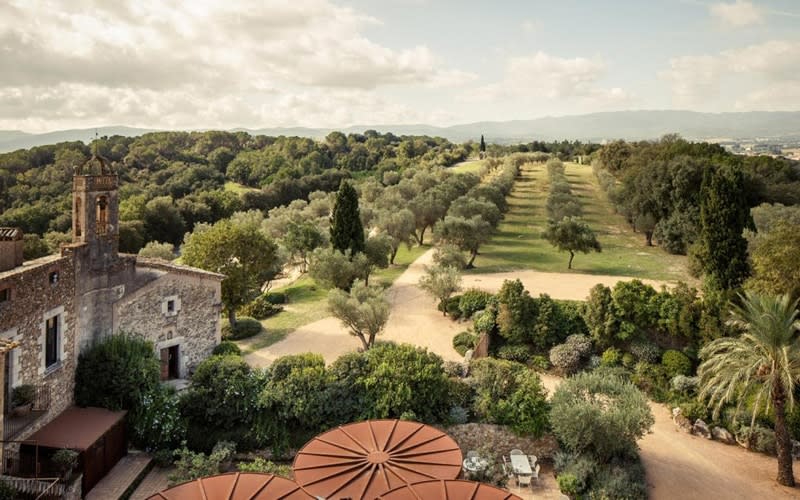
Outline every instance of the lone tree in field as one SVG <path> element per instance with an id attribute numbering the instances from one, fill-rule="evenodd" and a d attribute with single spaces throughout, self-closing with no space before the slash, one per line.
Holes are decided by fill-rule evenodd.
<path id="1" fill-rule="evenodd" d="M 390 314 L 390 307 L 383 288 L 376 286 L 369 286 L 360 280 L 356 280 L 352 286 L 349 293 L 339 289 L 335 289 L 330 292 L 328 298 L 328 310 L 332 315 L 340 320 L 345 327 L 349 328 L 351 334 L 359 338 L 365 351 L 371 348 L 377 335 L 383 330 Z"/>
<path id="2" fill-rule="evenodd" d="M 430 267 L 426 267 L 426 274 L 420 278 L 418 285 L 422 289 L 430 294 L 439 301 L 440 306 L 444 306 L 447 300 L 455 293 L 461 289 L 461 277 L 456 267 L 437 265 Z M 447 313 L 446 307 L 441 307 L 444 315 L 448 314 Z"/>
<path id="3" fill-rule="evenodd" d="M 354 255 L 364 251 L 365 245 L 364 230 L 360 219 L 358 195 L 355 189 L 347 182 L 343 180 L 337 193 L 331 221 L 330 237 L 333 248 L 345 254 L 348 250 Z"/>
<path id="4" fill-rule="evenodd" d="M 724 405 L 752 395 L 754 403 L 751 428 L 759 412 L 771 409 L 774 413 L 775 433 L 778 461 L 778 483 L 787 486 L 794 486 L 792 448 L 792 443 L 786 424 L 786 413 L 794 407 L 794 396 L 800 376 L 800 340 L 797 335 L 800 325 L 798 320 L 797 301 L 791 301 L 787 295 L 777 297 L 748 292 L 741 297 L 742 305 L 732 307 L 730 323 L 745 330 L 743 334 L 736 338 L 725 337 L 714 340 L 701 350 L 700 356 L 703 361 L 699 367 L 700 385 L 699 398 L 708 400 L 709 406 L 713 406 L 715 420 Z"/>
<path id="5" fill-rule="evenodd" d="M 229 322 L 232 327 L 236 325 L 236 310 L 255 298 L 260 292 L 261 286 L 276 275 L 277 246 L 259 231 L 258 227 L 251 224 L 235 224 L 228 220 L 223 220 L 210 227 L 195 232 L 188 236 L 183 247 L 182 258 L 185 264 L 226 275 L 221 285 L 222 300 L 228 313 Z"/>
<path id="6" fill-rule="evenodd" d="M 551 220 L 548 224 L 548 228 L 543 235 L 545 239 L 560 250 L 569 252 L 570 256 L 568 263 L 568 269 L 572 269 L 571 266 L 576 252 L 588 253 L 592 251 L 597 252 L 601 252 L 601 246 L 597 239 L 595 234 L 588 225 L 579 218 L 575 217 L 565 217 L 557 222 Z"/>
<path id="7" fill-rule="evenodd" d="M 485 153 L 486 149 L 486 145 L 484 140 L 484 136 L 482 135 L 481 134 L 479 150 L 481 154 L 482 153 Z"/>
<path id="8" fill-rule="evenodd" d="M 447 215 L 444 219 L 436 223 L 434 227 L 434 233 L 437 240 L 441 243 L 456 245 L 461 251 L 469 252 L 470 256 L 465 268 L 472 268 L 480 246 L 491 238 L 492 227 L 490 223 L 478 215 L 468 218 L 450 215 Z"/>
<path id="9" fill-rule="evenodd" d="M 715 287 L 725 290 L 738 288 L 749 275 L 750 271 L 748 261 L 747 242 L 742 234 L 744 229 L 752 226 L 749 206 L 746 195 L 744 174 L 741 169 L 725 166 L 716 168 L 713 172 L 707 172 L 703 180 L 700 202 L 700 219 L 699 256 L 706 275 Z"/>

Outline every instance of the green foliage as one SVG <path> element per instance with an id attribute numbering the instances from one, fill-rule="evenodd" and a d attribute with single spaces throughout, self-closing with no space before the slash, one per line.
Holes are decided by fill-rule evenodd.
<path id="1" fill-rule="evenodd" d="M 176 452 L 176 459 L 174 463 L 174 471 L 168 476 L 170 486 L 221 473 L 221 464 L 231 459 L 235 450 L 225 446 L 215 446 L 213 450 L 209 455 L 194 452 L 184 446 Z"/>
<path id="2" fill-rule="evenodd" d="M 282 311 L 281 307 L 275 305 L 267 299 L 266 295 L 261 295 L 239 309 L 239 314 L 251 317 L 258 320 L 262 320 L 272 316 Z M 237 330 L 242 320 L 244 318 L 240 318 L 237 322 Z"/>
<path id="3" fill-rule="evenodd" d="M 213 348 L 212 355 L 218 355 L 222 356 L 227 355 L 241 355 L 241 350 L 237 344 L 231 341 L 225 340 Z"/>
<path id="4" fill-rule="evenodd" d="M 611 367 L 619 365 L 622 361 L 622 355 L 621 351 L 612 347 L 605 350 L 602 355 L 601 360 L 602 365 Z"/>
<path id="5" fill-rule="evenodd" d="M 452 296 L 443 302 L 439 302 L 436 309 L 445 313 L 454 321 L 461 319 L 461 311 L 459 307 L 460 296 Z"/>
<path id="6" fill-rule="evenodd" d="M 148 243 L 138 251 L 138 256 L 146 258 L 155 258 L 170 261 L 175 260 L 174 247 L 171 243 L 162 243 L 154 241 Z"/>
<path id="7" fill-rule="evenodd" d="M 702 195 L 700 199 L 700 254 L 705 273 L 713 286 L 722 289 L 734 289 L 739 287 L 750 274 L 747 251 L 747 243 L 742 234 L 745 229 L 752 226 L 746 189 L 746 181 L 742 169 L 734 167 L 726 166 L 707 171 L 703 180 Z"/>
<path id="8" fill-rule="evenodd" d="M 571 497 L 577 496 L 582 490 L 582 486 L 576 476 L 570 473 L 562 473 L 557 478 L 559 489 L 562 493 Z"/>
<path id="9" fill-rule="evenodd" d="M 240 472 L 249 472 L 271 474 L 287 478 L 292 478 L 292 467 L 287 464 L 276 464 L 271 461 L 267 460 L 262 457 L 257 457 L 253 460 L 248 462 L 238 462 L 237 467 Z"/>
<path id="10" fill-rule="evenodd" d="M 528 345 L 522 344 L 505 344 L 498 349 L 496 355 L 498 358 L 522 363 L 526 363 L 530 358 L 532 354 L 532 350 Z"/>
<path id="11" fill-rule="evenodd" d="M 622 365 L 626 368 L 633 368 L 636 362 L 636 361 L 635 357 L 631 354 L 626 352 L 622 356 Z"/>
<path id="12" fill-rule="evenodd" d="M 444 244 L 436 247 L 433 257 L 434 263 L 443 267 L 453 267 L 457 269 L 464 269 L 467 264 L 467 260 L 463 252 L 456 245 L 450 244 Z"/>
<path id="13" fill-rule="evenodd" d="M 469 331 L 464 331 L 454 335 L 452 343 L 454 348 L 460 355 L 464 356 L 467 350 L 474 349 L 477 344 L 479 337 L 473 333 Z"/>
<path id="14" fill-rule="evenodd" d="M 309 271 L 310 276 L 319 284 L 327 288 L 336 288 L 344 290 L 348 290 L 356 278 L 360 275 L 362 270 L 358 268 L 356 263 L 350 258 L 350 254 L 345 254 L 333 248 L 318 248 L 312 254 L 310 258 Z"/>
<path id="15" fill-rule="evenodd" d="M 497 295 L 498 310 L 497 319 L 498 332 L 503 337 L 511 342 L 520 343 L 529 341 L 531 337 L 531 327 L 535 322 L 536 312 L 535 303 L 519 279 L 512 281 L 506 279 Z"/>
<path id="16" fill-rule="evenodd" d="M 586 362 L 592 351 L 591 339 L 583 335 L 577 334 L 569 336 L 565 342 L 554 347 L 550 351 L 549 358 L 552 366 L 564 374 L 572 374 L 579 370 L 582 364 Z"/>
<path id="17" fill-rule="evenodd" d="M 747 443 L 750 449 L 765 454 L 774 456 L 777 452 L 777 448 L 776 433 L 770 429 L 758 426 L 741 426 L 735 433 L 737 441 Z"/>
<path id="18" fill-rule="evenodd" d="M 18 497 L 18 492 L 14 486 L 9 482 L 4 480 L 0 480 L 0 500 L 16 500 Z"/>
<path id="19" fill-rule="evenodd" d="M 469 289 L 463 293 L 460 297 L 458 306 L 462 316 L 466 318 L 471 318 L 475 312 L 485 309 L 489 301 L 493 297 L 490 293 L 475 289 Z"/>
<path id="20" fill-rule="evenodd" d="M 286 293 L 282 292 L 269 292 L 263 295 L 266 301 L 274 305 L 280 305 L 288 303 L 288 297 Z"/>
<path id="21" fill-rule="evenodd" d="M 550 362 L 546 356 L 538 355 L 534 355 L 530 357 L 529 364 L 531 368 L 537 371 L 542 372 L 546 372 L 551 367 Z"/>
<path id="22" fill-rule="evenodd" d="M 44 239 L 35 234 L 23 234 L 23 258 L 25 261 L 37 259 L 49 255 L 51 250 Z"/>
<path id="23" fill-rule="evenodd" d="M 217 441 L 226 440 L 235 441 L 241 449 L 247 449 L 253 445 L 252 425 L 257 406 L 258 395 L 264 383 L 260 372 L 253 371 L 241 356 L 231 355 L 210 357 L 198 365 L 192 377 L 192 383 L 189 389 L 180 394 L 180 407 L 187 426 L 187 438 L 190 449 L 208 451 Z"/>
<path id="24" fill-rule="evenodd" d="M 152 343 L 138 337 L 122 333 L 108 336 L 80 354 L 75 374 L 75 401 L 78 406 L 97 406 L 115 411 L 122 410 L 136 411 L 144 395 L 151 393 L 160 383 L 160 366 Z"/>
<path id="25" fill-rule="evenodd" d="M 330 235 L 332 247 L 342 253 L 349 252 L 353 255 L 364 251 L 365 246 L 364 231 L 360 218 L 358 194 L 349 182 L 342 182 L 337 194 L 331 221 Z"/>
<path id="26" fill-rule="evenodd" d="M 786 294 L 794 298 L 800 297 L 800 232 L 797 225 L 791 225 L 787 223 L 778 223 L 764 236 L 760 237 L 756 246 L 752 251 L 753 276 L 746 284 L 747 288 L 757 292 L 777 295 Z"/>
<path id="27" fill-rule="evenodd" d="M 35 396 L 35 386 L 31 384 L 23 384 L 13 388 L 11 399 L 12 405 L 15 407 L 33 403 Z"/>
<path id="28" fill-rule="evenodd" d="M 699 383 L 699 378 L 682 375 L 675 375 L 671 380 L 671 385 L 673 390 L 679 393 L 683 394 L 687 394 L 694 393 L 698 387 Z"/>
<path id="29" fill-rule="evenodd" d="M 450 409 L 447 379 L 444 372 L 442 359 L 437 355 L 420 348 L 405 344 L 398 345 L 381 342 L 365 353 L 368 371 L 364 379 L 357 381 L 357 390 L 363 391 L 365 404 L 360 418 L 398 418 L 403 412 L 412 411 L 421 421 L 432 422 L 445 420 Z"/>
<path id="30" fill-rule="evenodd" d="M 476 389 L 474 408 L 475 414 L 486 422 L 511 426 L 514 431 L 523 435 L 541 436 L 547 428 L 547 417 L 548 407 L 545 390 L 538 375 L 521 364 L 509 361 L 484 358 L 474 362 L 472 366 L 473 382 Z"/>
<path id="31" fill-rule="evenodd" d="M 250 224 L 235 224 L 229 221 L 223 221 L 187 236 L 182 251 L 182 259 L 185 264 L 220 273 L 226 276 L 221 285 L 222 299 L 228 312 L 231 323 L 235 323 L 235 311 L 257 296 L 263 283 L 273 278 L 277 272 L 274 265 L 277 259 L 277 246 L 261 233 L 258 228 Z"/>
<path id="32" fill-rule="evenodd" d="M 447 301 L 453 294 L 460 290 L 461 286 L 461 277 L 459 271 L 453 267 L 444 267 L 439 264 L 434 266 L 425 268 L 425 273 L 420 279 L 418 285 L 420 288 L 427 292 L 442 303 Z"/>
<path id="33" fill-rule="evenodd" d="M 230 340 L 238 340 L 252 337 L 259 334 L 263 329 L 261 324 L 257 319 L 250 317 L 244 316 L 239 318 L 234 326 L 231 326 L 229 322 L 223 321 L 222 327 L 221 327 L 223 339 Z"/>
<path id="34" fill-rule="evenodd" d="M 629 348 L 630 353 L 634 355 L 638 360 L 649 363 L 658 363 L 661 359 L 662 355 L 661 350 L 657 345 L 649 341 L 641 340 L 632 343 Z"/>
<path id="35" fill-rule="evenodd" d="M 490 239 L 492 228 L 491 224 L 478 215 L 467 218 L 459 216 L 447 215 L 444 219 L 436 223 L 434 230 L 435 237 L 440 243 L 454 245 L 464 252 L 469 252 L 470 257 L 466 264 L 465 268 L 472 268 L 474 261 L 478 254 L 479 247 Z"/>
<path id="36" fill-rule="evenodd" d="M 549 221 L 547 231 L 543 234 L 543 238 L 561 251 L 565 251 L 569 252 L 570 256 L 568 264 L 568 269 L 572 269 L 572 263 L 575 252 L 588 253 L 593 251 L 596 252 L 601 252 L 601 246 L 595 234 L 586 223 L 577 217 L 566 216 L 556 221 Z"/>
<path id="37" fill-rule="evenodd" d="M 362 343 L 363 349 L 368 350 L 374 344 L 376 336 L 382 331 L 388 319 L 390 311 L 389 303 L 383 288 L 378 286 L 369 286 L 357 279 L 348 293 L 338 289 L 331 290 L 328 297 L 328 309 L 331 314 L 342 322 L 344 326 L 348 328 L 350 333 L 358 338 Z"/>
<path id="38" fill-rule="evenodd" d="M 679 351 L 673 350 L 666 350 L 662 357 L 662 362 L 667 374 L 671 378 L 680 375 L 689 376 L 692 372 L 692 365 L 690 360 L 686 355 Z"/>
<path id="39" fill-rule="evenodd" d="M 568 451 L 576 453 L 592 453 L 601 461 L 606 461 L 618 456 L 625 456 L 635 453 L 637 440 L 643 436 L 655 422 L 645 396 L 629 382 L 619 377 L 590 372 L 576 375 L 564 381 L 556 390 L 551 400 L 550 424 L 555 435 Z"/>
<path id="40" fill-rule="evenodd" d="M 143 395 L 137 410 L 129 418 L 129 425 L 131 429 L 131 441 L 138 447 L 147 451 L 165 450 L 173 450 L 185 439 L 186 425 L 182 418 L 179 401 L 174 389 L 160 384 L 150 392 Z"/>
<path id="41" fill-rule="evenodd" d="M 646 392 L 653 400 L 664 402 L 667 397 L 667 392 L 670 387 L 670 379 L 664 366 L 660 364 L 639 361 L 634 366 L 634 372 L 631 379 L 634 384 L 642 390 Z"/>
<path id="42" fill-rule="evenodd" d="M 302 272 L 306 272 L 308 265 L 308 257 L 315 249 L 323 245 L 325 241 L 324 235 L 316 225 L 310 222 L 305 222 L 297 223 L 291 222 L 288 227 L 282 241 L 287 250 L 293 258 L 299 260 Z"/>

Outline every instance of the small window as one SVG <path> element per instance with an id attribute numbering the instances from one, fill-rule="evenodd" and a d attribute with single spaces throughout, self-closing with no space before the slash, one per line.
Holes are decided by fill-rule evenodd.
<path id="1" fill-rule="evenodd" d="M 54 271 L 49 274 L 49 283 L 53 285 L 57 284 L 59 279 L 59 273 L 58 271 Z"/>
<path id="2" fill-rule="evenodd" d="M 175 312 L 175 301 L 173 300 L 169 300 L 167 303 L 167 312 L 171 313 Z"/>
<path id="3" fill-rule="evenodd" d="M 59 351 L 58 347 L 59 341 L 59 316 L 54 316 L 46 320 L 45 337 L 45 368 L 48 369 L 59 362 Z"/>
<path id="4" fill-rule="evenodd" d="M 0 289 L 0 303 L 6 302 L 11 300 L 11 292 L 10 288 Z"/>

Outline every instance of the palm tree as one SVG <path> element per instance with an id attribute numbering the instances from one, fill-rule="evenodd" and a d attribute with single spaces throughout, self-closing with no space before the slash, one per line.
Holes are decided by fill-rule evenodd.
<path id="1" fill-rule="evenodd" d="M 800 325 L 798 320 L 797 301 L 792 302 L 788 296 L 771 296 L 748 292 L 741 296 L 741 305 L 732 305 L 730 324 L 742 328 L 743 334 L 735 339 L 727 337 L 714 340 L 702 349 L 700 355 L 703 361 L 698 370 L 701 380 L 699 398 L 708 400 L 709 407 L 714 407 L 714 419 L 718 417 L 722 406 L 737 399 L 740 405 L 745 395 L 755 394 L 752 426 L 758 412 L 773 408 L 775 420 L 775 432 L 778 457 L 778 483 L 787 486 L 794 486 L 792 455 L 792 445 L 785 422 L 787 407 L 793 408 L 795 387 L 800 380 L 800 340 L 797 335 Z"/>

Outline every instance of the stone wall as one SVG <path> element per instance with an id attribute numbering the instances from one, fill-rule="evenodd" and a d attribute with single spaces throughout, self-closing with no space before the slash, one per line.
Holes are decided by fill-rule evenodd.
<path id="1" fill-rule="evenodd" d="M 126 295 L 113 306 L 114 332 L 124 331 L 144 337 L 155 344 L 156 352 L 175 345 L 179 345 L 180 377 L 187 377 L 197 364 L 210 355 L 213 349 L 221 341 L 220 322 L 220 278 L 200 273 L 183 272 L 165 268 L 159 277 L 130 294 Z M 137 271 L 146 271 L 144 266 Z"/>
<path id="2" fill-rule="evenodd" d="M 0 335 L 20 342 L 20 346 L 9 353 L 10 367 L 9 385 L 16 386 L 23 384 L 46 385 L 49 389 L 49 410 L 14 438 L 23 439 L 51 420 L 72 403 L 74 388 L 74 375 L 77 359 L 75 348 L 76 341 L 75 276 L 74 261 L 67 257 L 51 256 L 25 263 L 22 267 L 0 274 L 0 288 L 11 287 L 13 291 L 11 300 L 0 304 Z M 47 319 L 58 315 L 60 341 L 57 347 L 60 361 L 49 368 L 45 368 L 45 323 Z"/>

